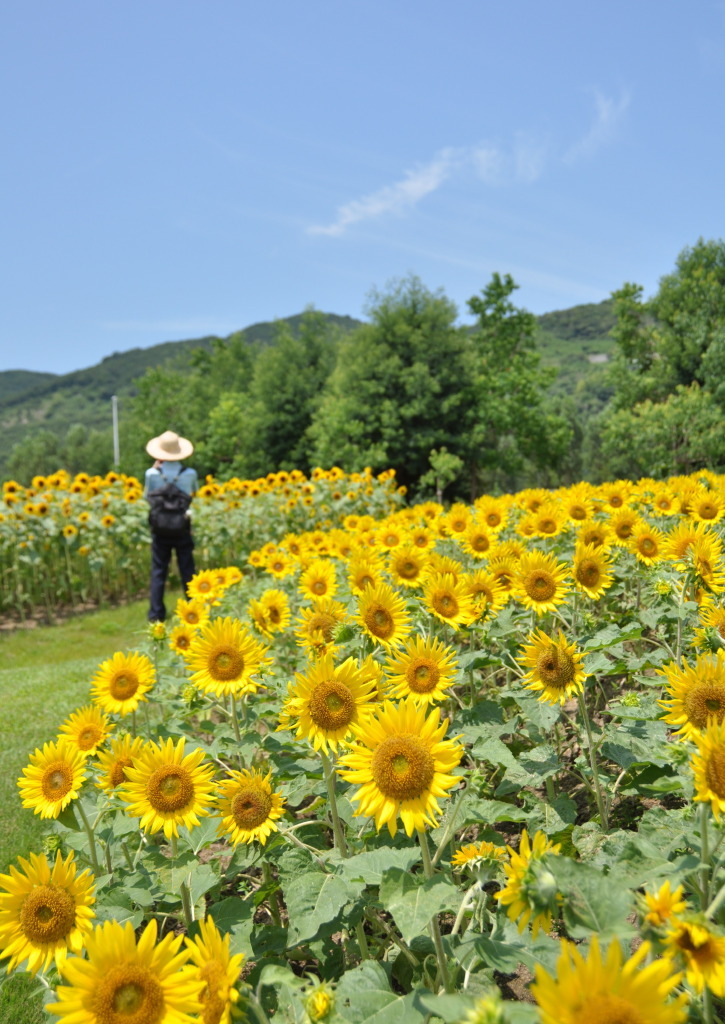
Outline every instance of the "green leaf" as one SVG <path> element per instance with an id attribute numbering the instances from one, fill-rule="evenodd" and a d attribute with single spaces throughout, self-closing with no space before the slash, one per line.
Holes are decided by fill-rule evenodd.
<path id="1" fill-rule="evenodd" d="M 382 966 L 374 961 L 366 960 L 355 969 L 345 972 L 337 985 L 336 994 L 336 1012 L 346 1024 L 419 1024 L 429 1012 L 426 1007 L 417 1005 L 417 996 L 416 992 L 400 995 L 391 991 L 387 976 Z"/>
<path id="2" fill-rule="evenodd" d="M 222 934 L 231 934 L 230 947 L 233 954 L 244 952 L 248 957 L 250 946 L 250 936 L 253 925 L 254 908 L 251 902 L 245 901 L 238 897 L 231 897 L 213 905 L 208 912 Z"/>
<path id="3" fill-rule="evenodd" d="M 316 938 L 323 926 L 329 926 L 338 919 L 345 905 L 361 893 L 362 885 L 347 881 L 335 874 L 325 874 L 319 870 L 305 872 L 293 877 L 285 887 L 285 902 L 287 907 L 289 920 L 289 946 L 295 945 Z"/>
<path id="4" fill-rule="evenodd" d="M 95 908 L 97 922 L 101 923 L 105 921 L 116 921 L 121 924 L 130 921 L 134 929 L 137 929 L 141 924 L 144 918 L 144 911 L 118 905 L 96 905 Z"/>
<path id="5" fill-rule="evenodd" d="M 385 908 L 391 913 L 404 940 L 408 943 L 416 936 L 424 932 L 433 916 L 444 910 L 456 910 L 460 902 L 460 895 L 453 883 L 444 877 L 438 876 L 431 879 L 424 879 L 419 875 L 412 875 L 398 868 L 389 868 L 384 874 L 380 889 L 380 899 Z"/>
<path id="6" fill-rule="evenodd" d="M 613 938 L 628 939 L 634 934 L 634 927 L 626 921 L 633 907 L 633 894 L 619 883 L 617 877 L 608 877 L 600 869 L 562 857 L 552 856 L 547 859 L 547 865 L 556 880 L 559 891 L 563 897 L 563 915 L 567 930 L 572 938 L 586 938 L 594 932 L 605 941 Z"/>
<path id="7" fill-rule="evenodd" d="M 418 846 L 400 849 L 386 847 L 358 854 L 340 862 L 336 872 L 349 882 L 358 882 L 368 885 L 379 885 L 386 870 L 393 867 L 406 871 L 421 860 L 421 854 Z"/>
<path id="8" fill-rule="evenodd" d="M 219 822 L 219 818 L 215 817 L 206 817 L 201 820 L 199 825 L 190 830 L 184 826 L 179 829 L 179 838 L 182 844 L 187 847 L 196 854 L 207 845 L 217 840 L 217 834 Z"/>

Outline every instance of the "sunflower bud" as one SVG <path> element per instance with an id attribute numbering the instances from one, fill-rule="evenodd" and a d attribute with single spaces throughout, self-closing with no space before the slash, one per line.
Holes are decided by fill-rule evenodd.
<path id="1" fill-rule="evenodd" d="M 509 1017 L 503 1002 L 498 994 L 493 994 L 477 999 L 474 1005 L 461 1020 L 459 1024 L 509 1024 Z"/>
<path id="2" fill-rule="evenodd" d="M 725 642 L 718 629 L 712 626 L 708 626 L 703 629 L 702 634 L 702 647 L 710 653 L 716 653 L 720 650 L 725 648 Z"/>
<path id="3" fill-rule="evenodd" d="M 334 644 L 340 644 L 348 642 L 356 637 L 356 631 L 354 627 L 347 623 L 340 623 L 332 630 L 332 636 Z"/>
<path id="4" fill-rule="evenodd" d="M 321 1021 L 328 1017 L 334 1008 L 334 995 L 328 986 L 323 983 L 314 988 L 307 997 L 305 1001 L 305 1009 L 309 1018 L 313 1022 Z"/>
<path id="5" fill-rule="evenodd" d="M 41 841 L 41 848 L 46 855 L 51 855 L 56 853 L 61 847 L 61 837 L 58 835 L 53 833 L 44 835 Z"/>
<path id="6" fill-rule="evenodd" d="M 531 863 L 526 872 L 523 889 L 527 902 L 534 912 L 538 914 L 556 910 L 558 906 L 557 897 L 557 885 L 555 877 L 544 861 L 535 859 Z"/>
<path id="7" fill-rule="evenodd" d="M 654 588 L 657 594 L 664 596 L 669 596 L 672 592 L 672 587 L 671 583 L 663 579 L 655 580 Z"/>
<path id="8" fill-rule="evenodd" d="M 185 704 L 187 704 L 190 708 L 196 705 L 200 697 L 200 695 L 196 688 L 191 684 L 187 684 L 183 689 L 181 693 L 181 697 Z"/>
<path id="9" fill-rule="evenodd" d="M 638 694 L 634 692 L 630 692 L 625 695 L 622 699 L 622 704 L 628 707 L 639 707 L 641 704 L 640 698 Z"/>
<path id="10" fill-rule="evenodd" d="M 162 620 L 148 623 L 147 631 L 150 640 L 159 642 L 165 640 L 167 633 L 165 624 Z"/>

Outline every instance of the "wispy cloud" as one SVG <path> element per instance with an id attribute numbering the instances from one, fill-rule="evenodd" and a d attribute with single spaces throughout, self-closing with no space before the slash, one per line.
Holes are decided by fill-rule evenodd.
<path id="1" fill-rule="evenodd" d="M 456 152 L 452 149 L 444 149 L 438 153 L 432 161 L 407 172 L 402 180 L 382 188 L 366 196 L 339 207 L 335 221 L 328 225 L 313 225 L 308 229 L 309 233 L 336 236 L 342 234 L 350 225 L 375 218 L 388 213 L 396 214 L 415 206 L 425 197 L 439 188 L 452 172 L 458 160 Z"/>
<path id="2" fill-rule="evenodd" d="M 630 95 L 626 92 L 622 92 L 618 98 L 607 97 L 598 91 L 595 95 L 596 109 L 595 118 L 588 132 L 578 141 L 567 150 L 563 158 L 565 163 L 574 163 L 580 160 L 590 158 L 600 149 L 612 141 L 616 133 L 617 128 L 623 117 L 630 103 Z"/>

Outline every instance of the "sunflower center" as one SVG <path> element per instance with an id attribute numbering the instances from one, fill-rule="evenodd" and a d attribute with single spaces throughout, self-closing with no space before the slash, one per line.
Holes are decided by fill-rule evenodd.
<path id="1" fill-rule="evenodd" d="M 371 634 L 383 640 L 387 640 L 394 633 L 395 629 L 394 621 L 389 611 L 380 605 L 369 608 L 365 615 L 365 623 Z"/>
<path id="2" fill-rule="evenodd" d="M 704 519 L 714 519 L 717 515 L 717 510 L 714 505 L 708 503 L 704 503 L 699 506 L 698 512 L 701 518 Z"/>
<path id="3" fill-rule="evenodd" d="M 531 574 L 525 583 L 525 588 L 528 595 L 531 599 L 540 602 L 548 601 L 556 594 L 556 585 L 551 575 L 542 572 Z"/>
<path id="4" fill-rule="evenodd" d="M 585 507 L 581 505 L 574 505 L 569 509 L 569 514 L 572 519 L 581 521 L 587 519 L 587 511 Z"/>
<path id="5" fill-rule="evenodd" d="M 311 586 L 312 592 L 319 596 L 323 596 L 327 592 L 328 588 L 327 583 L 323 580 L 316 580 Z"/>
<path id="6" fill-rule="evenodd" d="M 80 733 L 77 739 L 77 743 L 80 750 L 90 750 L 102 739 L 102 731 L 97 725 L 88 724 Z"/>
<path id="7" fill-rule="evenodd" d="M 542 534 L 551 535 L 556 533 L 557 529 L 557 525 L 556 521 L 550 518 L 544 518 L 539 523 L 539 530 Z"/>
<path id="8" fill-rule="evenodd" d="M 405 560 L 397 566 L 398 574 L 405 579 L 415 579 L 419 573 L 420 570 L 418 564 L 411 560 Z"/>
<path id="9" fill-rule="evenodd" d="M 218 994 L 225 981 L 225 970 L 220 961 L 213 960 L 206 963 L 200 971 L 200 977 L 206 984 L 199 998 L 203 1005 L 202 1020 L 203 1024 L 219 1024 L 226 1008 L 226 1001 Z"/>
<path id="10" fill-rule="evenodd" d="M 309 701 L 309 713 L 312 720 L 319 728 L 329 731 L 334 731 L 348 726 L 354 717 L 356 706 L 354 698 L 350 690 L 338 680 L 332 679 L 320 683 L 314 688 Z"/>
<path id="11" fill-rule="evenodd" d="M 586 1001 L 575 1017 L 577 1024 L 645 1024 L 646 1019 L 639 1008 L 635 1007 L 630 1001 L 617 995 L 606 993 L 598 993 L 592 998 Z"/>
<path id="12" fill-rule="evenodd" d="M 158 1024 L 164 1018 L 166 1009 L 163 990 L 159 982 L 149 969 L 141 965 L 124 963 L 112 967 L 99 982 L 94 994 L 92 1007 L 97 1024 Z"/>
<path id="13" fill-rule="evenodd" d="M 651 556 L 657 554 L 657 544 L 651 537 L 644 537 L 639 540 L 638 545 L 639 551 L 646 556 Z"/>
<path id="14" fill-rule="evenodd" d="M 199 623 L 200 619 L 199 615 L 194 611 L 187 611 L 184 616 L 187 623 L 191 625 L 195 625 Z"/>
<path id="15" fill-rule="evenodd" d="M 428 693 L 435 689 L 440 679 L 440 673 L 437 665 L 433 661 L 426 659 L 417 659 L 411 663 L 406 672 L 406 679 L 410 690 L 416 693 Z"/>
<path id="16" fill-rule="evenodd" d="M 45 768 L 41 781 L 42 792 L 46 799 L 55 801 L 63 798 L 71 791 L 73 778 L 71 766 L 67 762 L 59 761 L 50 764 Z"/>
<path id="17" fill-rule="evenodd" d="M 487 535 L 483 534 L 474 534 L 470 540 L 470 545 L 472 549 L 478 552 L 486 552 L 490 547 L 490 541 Z"/>
<path id="18" fill-rule="evenodd" d="M 453 595 L 449 593 L 443 593 L 435 595 L 432 601 L 432 605 L 435 610 L 444 617 L 451 618 L 458 614 L 459 606 Z"/>
<path id="19" fill-rule="evenodd" d="M 633 528 L 633 524 L 626 520 L 617 524 L 615 528 L 615 532 L 620 539 L 627 539 L 631 536 Z"/>
<path id="20" fill-rule="evenodd" d="M 499 514 L 494 512 L 491 512 L 486 515 L 486 521 L 488 525 L 492 528 L 496 528 L 501 522 L 501 518 Z"/>
<path id="21" fill-rule="evenodd" d="M 308 624 L 308 632 L 311 634 L 319 631 L 323 636 L 324 640 L 328 643 L 332 638 L 332 632 L 336 622 L 333 616 L 320 612 L 311 615 Z"/>
<path id="22" fill-rule="evenodd" d="M 576 571 L 576 579 L 583 587 L 592 588 L 598 584 L 601 574 L 599 567 L 595 561 L 587 559 L 578 564 Z"/>
<path id="23" fill-rule="evenodd" d="M 243 672 L 245 663 L 242 653 L 235 647 L 224 645 L 218 645 L 211 653 L 208 660 L 208 673 L 215 681 L 228 681 L 238 679 Z"/>
<path id="24" fill-rule="evenodd" d="M 574 662 L 570 654 L 556 646 L 552 645 L 549 649 L 541 652 L 537 659 L 537 670 L 540 680 L 548 686 L 559 689 L 565 689 L 573 680 L 575 676 L 575 667 Z"/>
<path id="25" fill-rule="evenodd" d="M 53 885 L 41 885 L 33 888 L 24 901 L 20 910 L 20 926 L 27 939 L 37 944 L 56 942 L 66 937 L 76 924 L 76 904 L 71 894 L 64 889 Z"/>
<path id="26" fill-rule="evenodd" d="M 118 758 L 110 769 L 109 778 L 111 783 L 114 788 L 126 781 L 125 768 L 132 766 L 132 758 Z"/>
<path id="27" fill-rule="evenodd" d="M 689 722 L 696 727 L 701 729 L 705 727 L 709 718 L 714 716 L 718 722 L 722 722 L 725 715 L 725 686 L 709 683 L 702 683 L 693 687 L 683 700 L 683 706 Z"/>
<path id="28" fill-rule="evenodd" d="M 190 639 L 186 634 L 182 634 L 176 638 L 176 644 L 177 648 L 181 650 L 187 650 L 190 646 Z"/>
<path id="29" fill-rule="evenodd" d="M 435 762 L 428 748 L 417 736 L 392 736 L 385 739 L 374 752 L 371 761 L 371 774 L 379 790 L 387 797 L 398 800 L 411 800 L 422 796 L 428 789 L 433 780 L 435 772 Z"/>
<path id="30" fill-rule="evenodd" d="M 707 759 L 705 770 L 705 778 L 708 786 L 720 799 L 725 799 L 725 750 L 721 749 L 715 749 L 710 754 Z"/>
<path id="31" fill-rule="evenodd" d="M 118 674 L 114 676 L 110 683 L 109 689 L 113 698 L 122 701 L 128 699 L 134 695 L 138 689 L 139 683 L 137 676 L 133 673 L 127 671 Z"/>
<path id="32" fill-rule="evenodd" d="M 272 808 L 272 800 L 271 795 L 256 787 L 242 787 L 231 802 L 232 815 L 238 827 L 244 829 L 252 829 L 264 823 L 267 819 Z"/>
<path id="33" fill-rule="evenodd" d="M 281 613 L 279 609 L 275 607 L 268 608 L 268 613 L 270 621 L 277 624 L 281 621 Z"/>
<path id="34" fill-rule="evenodd" d="M 146 795 L 152 807 L 159 812 L 175 812 L 187 806 L 194 799 L 194 787 L 192 779 L 187 769 L 179 765 L 165 765 L 158 768 L 151 774 L 146 787 Z"/>

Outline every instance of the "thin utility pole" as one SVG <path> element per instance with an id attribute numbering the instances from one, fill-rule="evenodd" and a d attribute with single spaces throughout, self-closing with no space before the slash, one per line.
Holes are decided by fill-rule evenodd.
<path id="1" fill-rule="evenodd" d="M 114 465 L 118 468 L 120 465 L 120 449 L 119 442 L 118 419 L 118 400 L 116 395 L 111 396 L 112 410 L 113 434 L 114 458 Z"/>

